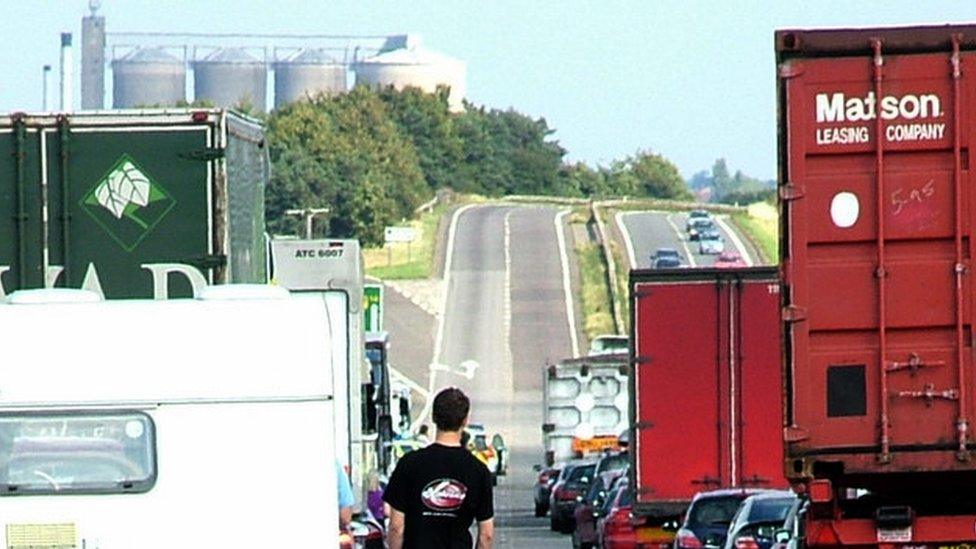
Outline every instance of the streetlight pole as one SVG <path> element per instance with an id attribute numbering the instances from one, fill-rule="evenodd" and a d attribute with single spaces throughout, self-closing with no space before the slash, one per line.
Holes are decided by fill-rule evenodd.
<path id="1" fill-rule="evenodd" d="M 330 208 L 306 208 L 304 209 L 290 209 L 285 211 L 286 215 L 303 217 L 305 224 L 305 239 L 312 239 L 313 235 L 313 218 L 318 215 L 323 215 L 329 212 Z"/>
<path id="2" fill-rule="evenodd" d="M 48 109 L 48 91 L 49 75 L 51 71 L 52 66 L 46 63 L 43 67 L 43 73 L 42 96 L 42 111 L 46 112 Z"/>

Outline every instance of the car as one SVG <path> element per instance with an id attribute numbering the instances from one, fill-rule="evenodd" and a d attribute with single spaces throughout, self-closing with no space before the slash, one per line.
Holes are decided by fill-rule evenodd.
<path id="1" fill-rule="evenodd" d="M 770 549 L 776 541 L 776 532 L 782 529 L 790 511 L 798 499 L 796 495 L 789 491 L 773 491 L 766 493 L 750 496 L 742 502 L 729 528 L 723 549 Z"/>
<path id="2" fill-rule="evenodd" d="M 686 222 L 686 232 L 690 230 L 693 222 L 698 219 L 711 219 L 711 214 L 706 210 L 701 209 L 697 209 L 689 212 L 688 218 Z"/>
<path id="3" fill-rule="evenodd" d="M 658 248 L 655 252 L 650 259 L 651 264 L 652 264 L 659 259 L 664 258 L 674 258 L 681 262 L 681 256 L 677 249 L 673 248 Z"/>
<path id="4" fill-rule="evenodd" d="M 629 337 L 624 335 L 617 335 L 605 334 L 594 337 L 590 344 L 588 356 L 595 356 L 617 354 L 629 352 Z"/>
<path id="5" fill-rule="evenodd" d="M 550 496 L 550 526 L 551 530 L 564 533 L 571 533 L 574 527 L 574 518 L 573 514 L 577 501 L 577 497 L 584 495 L 594 477 L 596 462 L 591 460 L 569 462 L 563 469 L 558 480 L 553 486 Z"/>
<path id="6" fill-rule="evenodd" d="M 736 251 L 726 250 L 720 253 L 713 264 L 713 267 L 720 268 L 729 268 L 746 267 L 747 265 L 740 255 Z"/>
<path id="7" fill-rule="evenodd" d="M 691 221 L 687 229 L 689 240 L 696 241 L 700 238 L 701 233 L 715 228 L 713 221 L 709 218 L 698 218 Z"/>
<path id="8" fill-rule="evenodd" d="M 657 269 L 664 268 L 680 268 L 682 265 L 681 261 L 676 258 L 664 257 L 658 259 L 653 262 L 653 268 Z"/>
<path id="9" fill-rule="evenodd" d="M 551 467 L 539 467 L 539 473 L 533 489 L 534 501 L 534 513 L 536 517 L 543 517 L 547 515 L 549 511 L 549 507 L 551 491 L 553 486 L 557 481 L 562 469 L 562 464 L 557 464 Z"/>
<path id="10" fill-rule="evenodd" d="M 594 473 L 594 477 L 601 478 L 606 474 L 626 472 L 629 468 L 630 461 L 629 456 L 625 451 L 618 451 L 616 452 L 607 452 L 598 458 L 596 467 Z"/>
<path id="11" fill-rule="evenodd" d="M 797 498 L 787 515 L 782 527 L 775 532 L 775 542 L 771 549 L 796 549 L 803 534 L 803 520 L 808 508 L 809 500 Z"/>
<path id="12" fill-rule="evenodd" d="M 467 425 L 465 429 L 468 436 L 466 444 L 469 451 L 483 463 L 484 463 L 491 473 L 493 485 L 497 482 L 497 477 L 501 468 L 501 461 L 498 451 L 492 445 L 488 444 L 486 431 L 483 425 L 475 423 Z"/>
<path id="13" fill-rule="evenodd" d="M 711 491 L 701 492 L 695 495 L 676 534 L 674 542 L 674 549 L 700 549 L 706 545 L 720 547 L 724 545 L 729 527 L 742 501 L 751 496 L 767 492 L 769 490 L 753 489 L 723 489 Z"/>
<path id="14" fill-rule="evenodd" d="M 596 480 L 590 484 L 590 490 L 583 496 L 578 498 L 578 502 L 574 510 L 575 525 L 572 538 L 574 548 L 592 548 L 598 541 L 597 523 L 606 500 L 613 486 L 627 474 L 627 468 L 612 467 L 600 473 L 600 463 L 598 463 L 595 474 Z M 611 465 L 615 464 L 614 460 L 610 461 Z"/>
<path id="15" fill-rule="evenodd" d="M 714 255 L 722 253 L 725 248 L 725 243 L 720 233 L 717 231 L 704 231 L 699 237 L 699 253 L 703 255 L 708 254 Z"/>
<path id="16" fill-rule="evenodd" d="M 629 484 L 624 477 L 609 494 L 597 524 L 598 534 L 598 546 L 604 549 L 630 549 L 638 546 L 637 531 L 631 519 L 632 503 L 632 494 L 629 488 Z"/>

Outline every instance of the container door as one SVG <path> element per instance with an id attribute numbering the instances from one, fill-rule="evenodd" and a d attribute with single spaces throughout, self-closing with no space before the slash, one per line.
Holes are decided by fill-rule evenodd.
<path id="1" fill-rule="evenodd" d="M 970 54 L 961 55 L 959 80 L 953 81 L 953 54 L 887 55 L 882 44 L 876 57 L 795 61 L 785 84 L 787 96 L 789 188 L 782 192 L 789 230 L 784 271 L 788 288 L 787 326 L 793 373 L 790 453 L 797 457 L 829 452 L 832 460 L 844 460 L 848 472 L 965 468 L 966 452 L 955 454 L 970 439 L 966 426 L 972 419 L 972 331 L 972 170 L 973 93 L 976 85 L 976 64 Z"/>
<path id="2" fill-rule="evenodd" d="M 727 425 L 728 401 L 722 388 L 728 384 L 726 361 L 729 342 L 725 336 L 728 313 L 728 288 L 712 281 L 656 284 L 640 283 L 634 286 L 635 306 L 635 393 L 634 397 L 636 504 L 688 501 L 698 491 L 720 487 L 730 482 L 723 463 L 728 463 Z"/>
<path id="3" fill-rule="evenodd" d="M 737 485 L 761 488 L 782 488 L 789 485 L 784 477 L 782 433 L 783 422 L 782 407 L 782 380 L 780 322 L 780 286 L 776 279 L 743 281 L 736 284 L 732 338 L 735 342 L 734 368 L 736 373 L 737 407 L 734 424 L 737 431 L 736 473 Z"/>
<path id="4" fill-rule="evenodd" d="M 21 124 L 15 124 L 12 129 L 0 129 L 0 298 L 16 289 L 41 288 L 44 284 L 44 271 L 43 266 L 44 248 L 42 214 L 42 190 L 40 176 L 41 157 L 37 129 L 30 129 Z"/>
<path id="5" fill-rule="evenodd" d="M 199 126 L 64 128 L 51 132 L 46 138 L 49 187 L 49 226 L 51 263 L 64 268 L 57 280 L 57 286 L 99 288 L 107 298 L 191 297 L 194 288 L 212 280 L 212 270 L 221 263 L 212 250 L 216 229 L 210 221 L 216 213 L 212 205 L 212 157 L 207 155 L 213 139 L 209 125 Z M 69 223 L 63 223 L 65 212 Z"/>

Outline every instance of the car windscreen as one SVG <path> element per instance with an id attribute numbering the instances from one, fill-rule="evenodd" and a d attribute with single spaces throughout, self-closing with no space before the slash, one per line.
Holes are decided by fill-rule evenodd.
<path id="1" fill-rule="evenodd" d="M 657 267 L 676 267 L 680 266 L 680 261 L 674 258 L 662 258 L 658 259 L 656 263 Z"/>
<path id="2" fill-rule="evenodd" d="M 569 475 L 567 480 L 570 482 L 580 482 L 584 477 L 592 480 L 595 468 L 595 464 L 590 464 L 588 465 L 582 465 L 573 468 Z"/>
<path id="3" fill-rule="evenodd" d="M 597 474 L 601 474 L 610 471 L 618 471 L 626 469 L 630 463 L 627 454 L 619 454 L 605 456 L 600 462 L 599 461 Z"/>
<path id="4" fill-rule="evenodd" d="M 666 248 L 661 248 L 657 250 L 655 255 L 659 258 L 664 257 L 673 257 L 678 258 L 679 254 L 676 249 Z"/>
<path id="5" fill-rule="evenodd" d="M 748 523 L 772 522 L 776 522 L 780 523 L 784 522 L 796 498 L 763 498 L 752 502 L 747 519 Z"/>
<path id="6" fill-rule="evenodd" d="M 625 487 L 623 487 L 620 492 L 619 497 L 617 504 L 620 507 L 624 507 L 632 505 L 632 494 L 630 490 Z"/>
<path id="7" fill-rule="evenodd" d="M 63 414 L 17 413 L 0 414 L 0 497 L 30 494 L 113 493 L 136 493 L 149 491 L 156 478 L 154 424 L 147 415 L 139 412 L 101 413 L 72 413 Z"/>
<path id="8" fill-rule="evenodd" d="M 687 519 L 687 525 L 690 527 L 713 526 L 723 524 L 728 525 L 738 509 L 744 497 L 738 496 L 727 496 L 725 497 L 714 497 L 700 498 L 693 503 Z"/>

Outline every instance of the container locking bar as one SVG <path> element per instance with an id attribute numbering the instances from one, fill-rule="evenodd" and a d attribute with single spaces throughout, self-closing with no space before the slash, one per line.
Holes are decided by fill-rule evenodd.
<path id="1" fill-rule="evenodd" d="M 924 400 L 927 407 L 931 407 L 933 403 L 936 399 L 954 401 L 959 400 L 959 391 L 956 389 L 949 389 L 938 391 L 934 389 L 934 384 L 928 382 L 922 390 L 914 391 L 899 391 L 893 396 L 904 398 L 916 398 Z"/>
<path id="2" fill-rule="evenodd" d="M 919 354 L 912 352 L 907 362 L 888 361 L 886 365 L 886 371 L 890 373 L 904 370 L 908 370 L 913 377 L 916 375 L 919 370 L 923 368 L 943 367 L 947 364 L 943 361 L 924 361 Z"/>

